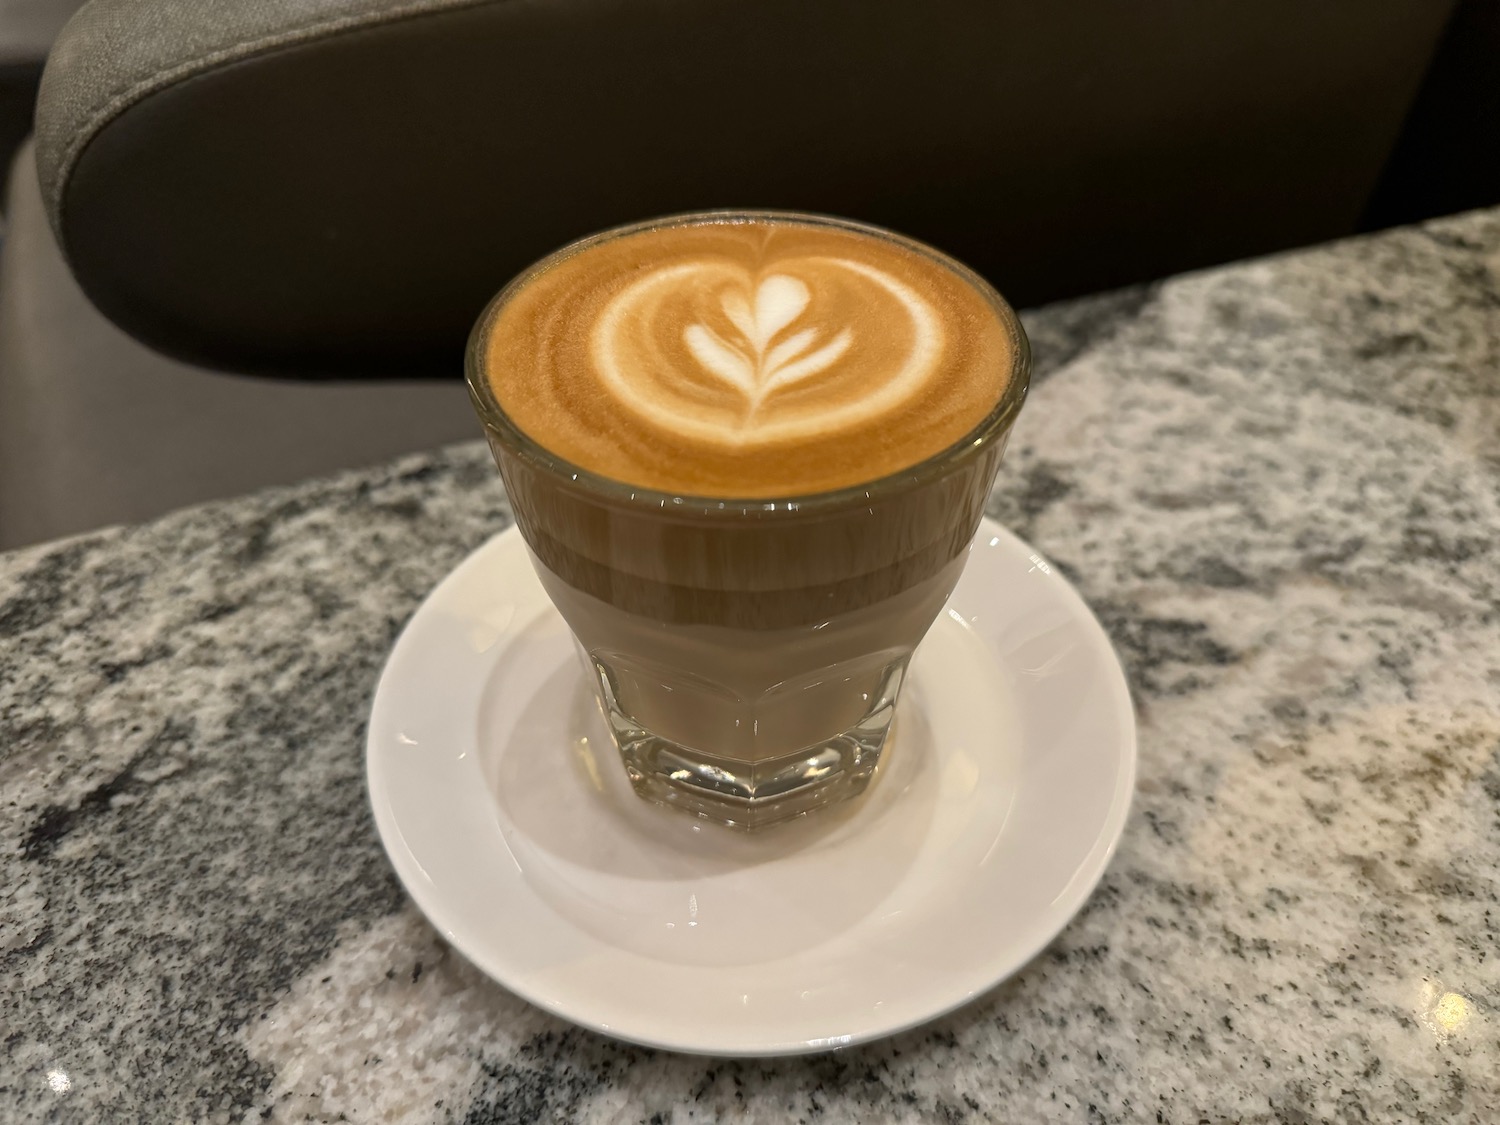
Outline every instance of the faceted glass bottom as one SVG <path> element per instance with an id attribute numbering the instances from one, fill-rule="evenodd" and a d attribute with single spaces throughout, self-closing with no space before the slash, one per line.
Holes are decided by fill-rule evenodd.
<path id="1" fill-rule="evenodd" d="M 850 728 L 810 746 L 750 760 L 724 757 L 709 750 L 686 746 L 653 733 L 627 715 L 619 705 L 616 677 L 610 668 L 597 658 L 591 661 L 601 707 L 633 787 L 639 796 L 732 827 L 757 830 L 853 797 L 864 791 L 875 773 L 887 741 L 907 663 L 904 656 L 886 668 L 863 716 Z"/>

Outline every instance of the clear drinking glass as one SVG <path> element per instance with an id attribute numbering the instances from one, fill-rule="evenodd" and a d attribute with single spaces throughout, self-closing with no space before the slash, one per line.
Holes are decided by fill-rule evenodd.
<path id="1" fill-rule="evenodd" d="M 710 212 L 674 216 L 610 230 L 562 248 L 512 281 L 486 308 L 471 335 L 466 362 L 468 384 L 538 576 L 571 631 L 632 785 L 641 796 L 726 824 L 758 828 L 854 796 L 867 787 L 884 751 L 909 660 L 959 578 L 1010 431 L 1027 393 L 1031 357 L 1024 331 L 1010 306 L 976 273 L 920 243 L 862 223 L 791 212 Z M 989 414 L 963 440 L 907 469 L 857 486 L 793 497 L 755 500 L 667 494 L 599 476 L 560 458 L 522 433 L 498 403 L 487 379 L 485 357 L 490 328 L 507 302 L 556 259 L 598 242 L 671 224 L 736 219 L 780 220 L 832 226 L 895 242 L 949 267 L 985 298 L 1012 339 L 1010 379 Z"/>

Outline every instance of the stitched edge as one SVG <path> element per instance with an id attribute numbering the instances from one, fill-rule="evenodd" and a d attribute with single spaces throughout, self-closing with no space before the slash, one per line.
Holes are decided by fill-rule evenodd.
<path id="1" fill-rule="evenodd" d="M 66 246 L 63 230 L 64 199 L 71 172 L 86 149 L 108 123 L 145 97 L 225 64 L 302 45 L 310 40 L 427 16 L 441 15 L 467 8 L 494 6 L 509 0 L 437 0 L 441 6 L 433 7 L 433 0 L 414 0 L 376 14 L 344 15 L 288 30 L 282 30 L 228 46 L 133 81 L 107 96 L 100 106 L 90 113 L 59 156 L 52 183 L 54 198 L 43 200 L 60 244 Z"/>

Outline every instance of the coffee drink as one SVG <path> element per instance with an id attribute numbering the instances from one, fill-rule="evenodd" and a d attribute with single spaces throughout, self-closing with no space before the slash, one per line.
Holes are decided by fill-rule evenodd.
<path id="1" fill-rule="evenodd" d="M 839 227 L 773 220 L 666 225 L 580 248 L 539 273 L 502 308 L 490 328 L 484 363 L 495 398 L 521 431 L 562 458 L 604 477 L 661 491 L 722 498 L 791 497 L 872 481 L 915 464 L 959 441 L 993 410 L 1011 376 L 1014 342 L 983 293 L 947 265 L 904 244 Z"/>
<path id="2" fill-rule="evenodd" d="M 757 827 L 853 794 L 868 784 L 884 746 L 908 660 L 956 582 L 1026 387 L 1029 354 L 1015 314 L 978 277 L 928 248 L 880 230 L 835 220 L 777 213 L 703 213 L 608 232 L 560 251 L 513 282 L 482 316 L 469 347 L 469 383 L 542 584 L 576 637 L 630 777 L 641 794 L 726 822 Z"/>

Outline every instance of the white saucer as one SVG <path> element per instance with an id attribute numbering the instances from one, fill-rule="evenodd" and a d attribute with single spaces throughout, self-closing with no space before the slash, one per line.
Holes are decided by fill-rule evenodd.
<path id="1" fill-rule="evenodd" d="M 947 1012 L 1013 974 L 1048 943 L 1087 899 L 1114 851 L 1128 812 L 1136 755 L 1133 711 L 1123 673 L 1101 627 L 1069 584 L 1022 541 L 986 519 L 959 587 L 914 658 L 882 772 L 862 798 L 761 834 L 744 834 L 648 804 L 634 795 L 587 689 L 565 626 L 545 598 L 514 528 L 472 553 L 423 603 L 395 645 L 375 695 L 368 737 L 368 780 L 376 823 L 396 871 L 419 907 L 455 947 L 494 979 L 541 1008 L 608 1035 L 665 1049 L 721 1055 L 780 1055 L 828 1049 L 884 1036 Z"/>

